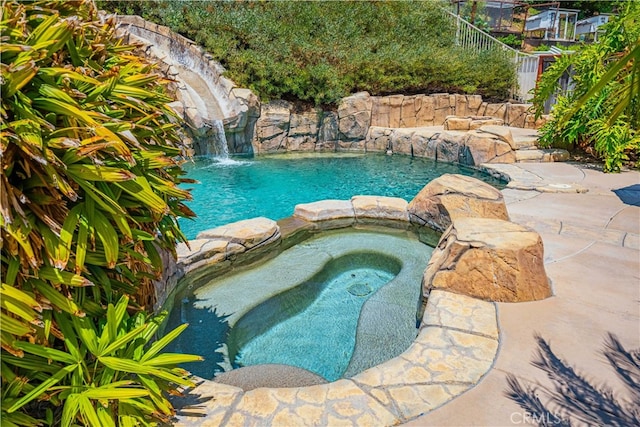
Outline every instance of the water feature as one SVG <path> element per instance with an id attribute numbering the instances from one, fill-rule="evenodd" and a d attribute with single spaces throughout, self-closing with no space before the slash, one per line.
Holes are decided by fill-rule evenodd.
<path id="1" fill-rule="evenodd" d="M 409 201 L 431 180 L 445 173 L 457 173 L 479 178 L 497 187 L 504 186 L 501 182 L 473 169 L 423 158 L 416 158 L 408 156 L 376 154 L 332 154 L 328 155 L 310 154 L 266 156 L 250 158 L 233 157 L 227 161 L 203 157 L 185 165 L 189 177 L 197 180 L 202 184 L 190 185 L 194 199 L 189 205 L 199 217 L 194 220 L 181 220 L 180 224 L 187 237 L 193 240 L 200 231 L 239 220 L 262 216 L 277 220 L 291 215 L 296 204 L 312 202 L 325 199 L 349 199 L 355 195 L 375 195 L 400 197 Z"/>
<path id="2" fill-rule="evenodd" d="M 206 142 L 200 142 L 200 150 L 202 155 L 205 156 L 212 157 L 220 162 L 229 159 L 229 154 L 228 143 L 224 128 L 223 121 L 219 119 L 214 119 L 207 123 L 212 131 L 209 135 L 210 135 Z"/>

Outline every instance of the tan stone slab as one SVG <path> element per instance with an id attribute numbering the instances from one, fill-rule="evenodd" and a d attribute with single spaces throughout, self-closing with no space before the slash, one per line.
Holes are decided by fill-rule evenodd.
<path id="1" fill-rule="evenodd" d="M 445 120 L 443 125 L 445 130 L 469 130 L 472 119 L 464 117 L 448 116 Z"/>
<path id="2" fill-rule="evenodd" d="M 633 249 L 640 250 L 640 236 L 639 234 L 631 233 L 627 233 L 624 238 L 623 245 L 625 248 L 629 248 Z"/>
<path id="3" fill-rule="evenodd" d="M 424 327 L 419 334 L 413 346 L 401 356 L 407 360 L 420 361 L 425 364 L 432 375 L 433 382 L 457 382 L 475 384 L 491 367 L 498 348 L 498 340 L 451 329 L 432 327 Z"/>
<path id="4" fill-rule="evenodd" d="M 624 231 L 635 234 L 640 234 L 640 206 L 633 206 L 625 205 L 613 216 L 606 226 L 607 229 L 623 230 Z"/>
<path id="5" fill-rule="evenodd" d="M 388 392 L 391 398 L 405 420 L 411 419 L 421 414 L 437 408 L 467 390 L 470 387 L 461 385 L 453 385 L 433 384 L 431 385 L 399 386 L 390 388 Z"/>
<path id="6" fill-rule="evenodd" d="M 398 357 L 363 372 L 353 377 L 354 382 L 371 388 L 386 389 L 391 386 L 449 382 L 466 383 L 470 386 L 479 380 L 491 367 L 498 347 L 498 342 L 494 339 L 438 327 L 430 326 L 423 328 L 410 348 Z"/>
<path id="7" fill-rule="evenodd" d="M 297 389 L 258 389 L 245 393 L 237 405 L 235 410 L 242 415 L 245 425 L 355 425 L 393 425 L 399 422 L 397 417 L 352 382 L 348 380 L 340 380 L 333 383 Z"/>
<path id="8" fill-rule="evenodd" d="M 515 146 L 513 135 L 509 127 L 505 126 L 487 124 L 478 128 L 478 132 L 485 133 L 499 137 L 502 140 L 510 145 L 513 150 L 517 149 L 516 144 Z"/>
<path id="9" fill-rule="evenodd" d="M 201 232 L 197 236 L 198 239 L 224 239 L 230 242 L 239 244 L 248 249 L 258 245 L 279 235 L 279 228 L 276 222 L 268 218 L 262 217 L 249 219 L 236 222 Z"/>
<path id="10" fill-rule="evenodd" d="M 511 247 L 518 249 L 525 248 L 536 244 L 540 239 L 538 234 L 533 231 L 519 224 L 492 218 L 460 218 L 455 220 L 455 225 L 457 232 L 457 236 L 459 240 L 472 243 L 481 240 L 491 247 L 499 247 L 508 242 Z M 510 239 L 512 233 L 518 233 L 518 239 Z"/>
<path id="11" fill-rule="evenodd" d="M 403 357 L 404 354 L 358 374 L 352 378 L 356 383 L 379 390 L 385 390 L 389 385 L 427 383 L 433 381 L 433 375 L 427 368 L 425 359 L 413 360 Z M 442 352 L 436 352 L 435 357 L 440 358 Z M 406 352 L 410 351 L 416 344 L 413 344 Z M 434 354 L 429 355 L 434 357 Z"/>
<path id="12" fill-rule="evenodd" d="M 376 196 L 354 196 L 351 200 L 355 214 L 356 219 L 366 218 L 377 219 L 386 219 L 402 221 L 409 221 L 408 211 L 407 210 L 408 202 L 401 198 Z"/>
<path id="13" fill-rule="evenodd" d="M 537 149 L 526 149 L 524 150 L 518 150 L 515 152 L 516 156 L 516 162 L 540 162 L 543 160 L 544 154 L 543 150 Z"/>
<path id="14" fill-rule="evenodd" d="M 204 381 L 188 393 L 188 395 L 203 402 L 182 407 L 179 411 L 180 416 L 175 424 L 176 427 L 197 426 L 220 426 L 228 412 L 233 410 L 233 404 L 243 392 L 240 388 L 230 386 L 209 381 Z"/>
<path id="15" fill-rule="evenodd" d="M 228 251 L 229 242 L 221 239 L 196 239 L 198 240 L 190 241 L 191 251 L 181 249 L 178 253 L 178 263 L 186 266 L 195 263 L 204 259 L 210 260 L 214 258 L 218 259 L 220 258 L 224 259 Z"/>
<path id="16" fill-rule="evenodd" d="M 448 327 L 483 335 L 496 339 L 498 339 L 498 330 L 496 316 L 495 305 L 492 303 L 461 295 L 439 290 L 432 290 L 428 297 L 429 299 L 423 320 L 424 326 L 435 326 Z"/>
<path id="17" fill-rule="evenodd" d="M 626 234 L 624 231 L 616 230 L 600 229 L 589 227 L 582 225 L 575 225 L 563 222 L 560 234 L 569 237 L 595 241 L 611 244 L 617 246 L 623 246 Z"/>
<path id="18" fill-rule="evenodd" d="M 296 205 L 294 212 L 294 216 L 313 222 L 347 218 L 351 217 L 354 218 L 355 214 L 351 201 L 347 200 L 324 200 L 322 201 Z"/>

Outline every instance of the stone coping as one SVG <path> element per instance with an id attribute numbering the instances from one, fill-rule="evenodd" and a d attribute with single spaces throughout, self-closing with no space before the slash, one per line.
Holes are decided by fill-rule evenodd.
<path id="1" fill-rule="evenodd" d="M 245 392 L 239 388 L 203 379 L 190 393 L 203 402 L 195 406 L 180 410 L 175 424 L 179 426 L 225 426 L 270 425 L 276 426 L 307 425 L 395 425 L 408 421 L 440 406 L 474 386 L 492 367 L 498 350 L 499 338 L 495 304 L 435 289 L 429 297 L 419 334 L 412 345 L 399 356 L 347 379 L 342 379 L 331 383 L 297 388 L 259 388 Z"/>
<path id="2" fill-rule="evenodd" d="M 555 193 L 584 193 L 588 192 L 588 188 L 576 183 L 555 183 L 524 169 L 512 164 L 481 164 L 479 167 L 480 170 L 502 180 L 508 181 L 507 188 L 521 190 L 532 190 L 540 192 Z"/>

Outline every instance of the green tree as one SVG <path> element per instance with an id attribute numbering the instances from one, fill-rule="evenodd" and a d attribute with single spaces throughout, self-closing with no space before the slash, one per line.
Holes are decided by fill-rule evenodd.
<path id="1" fill-rule="evenodd" d="M 184 203 L 191 195 L 177 185 L 185 180 L 178 159 L 184 150 L 178 137 L 176 117 L 167 106 L 166 82 L 128 46 L 115 37 L 113 21 L 102 22 L 91 0 L 60 2 L 3 2 L 0 21 L 2 90 L 0 141 L 2 172 L 0 185 L 1 265 L 2 274 L 0 320 L 2 391 L 2 425 L 33 425 L 39 422 L 58 425 L 147 425 L 167 420 L 174 412 L 164 392 L 192 384 L 177 364 L 199 359 L 195 356 L 160 353 L 185 325 L 154 342 L 163 315 L 149 315 L 153 307 L 153 281 L 163 272 L 159 251 L 174 251 L 176 241 L 185 240 L 177 224 L 176 216 L 194 216 Z"/>
<path id="2" fill-rule="evenodd" d="M 560 2 L 559 7 L 569 9 L 576 9 L 580 10 L 579 17 L 580 19 L 598 14 L 607 13 L 613 13 L 616 8 L 616 1 L 604 0 L 586 0 L 570 1 L 564 0 Z M 527 3 L 534 7 L 541 4 L 549 5 L 549 0 L 528 0 Z"/>
<path id="3" fill-rule="evenodd" d="M 396 93 L 427 93 L 440 92 L 480 94 L 488 98 L 506 99 L 515 80 L 513 62 L 500 50 L 477 53 L 455 45 L 455 23 L 442 9 L 442 1 L 349 1 L 343 2 L 321 1 L 224 2 L 179 1 L 103 2 L 105 8 L 126 13 L 134 12 L 151 21 L 166 26 L 198 43 L 226 68 L 226 75 L 240 86 L 250 88 L 264 100 L 285 99 L 318 105 L 335 104 L 342 98 L 358 91 L 367 91 L 373 95 Z"/>
<path id="4" fill-rule="evenodd" d="M 605 26 L 606 32 L 597 43 L 582 46 L 576 53 L 562 56 L 542 75 L 533 100 L 537 115 L 542 114 L 546 99 L 557 91 L 560 77 L 567 72 L 571 73 L 575 86 L 571 91 L 558 97 L 552 112 L 553 119 L 541 129 L 541 143 L 550 145 L 591 149 L 604 160 L 604 170 L 608 172 L 619 171 L 624 161 L 637 158 L 640 153 L 640 135 L 638 131 L 640 123 L 640 3 L 630 2 L 625 4 L 619 15 Z"/>

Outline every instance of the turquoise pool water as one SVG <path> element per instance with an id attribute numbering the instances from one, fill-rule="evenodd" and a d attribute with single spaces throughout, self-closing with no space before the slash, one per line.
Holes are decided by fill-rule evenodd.
<path id="1" fill-rule="evenodd" d="M 309 280 L 264 302 L 243 316 L 231 330 L 229 341 L 229 353 L 235 367 L 274 363 L 297 366 L 313 372 L 332 382 L 342 377 L 350 362 L 356 342 L 356 329 L 362 305 L 376 291 L 396 276 L 400 269 L 399 264 L 379 253 L 360 253 L 347 255 L 333 260 L 319 273 Z"/>
<path id="2" fill-rule="evenodd" d="M 264 156 L 247 159 L 237 158 L 231 161 L 221 161 L 211 158 L 199 158 L 185 165 L 189 177 L 196 179 L 201 184 L 191 184 L 185 187 L 192 188 L 193 200 L 188 206 L 199 216 L 194 220 L 180 220 L 180 224 L 187 238 L 192 239 L 201 231 L 239 220 L 262 216 L 276 220 L 292 215 L 296 204 L 313 202 L 325 199 L 349 199 L 355 195 L 374 195 L 400 197 L 409 201 L 431 180 L 445 173 L 456 173 L 476 177 L 500 188 L 504 186 L 500 181 L 472 169 L 428 159 L 397 155 L 389 156 L 382 154 L 338 154 L 324 155 L 314 154 L 310 155 L 290 155 Z"/>

